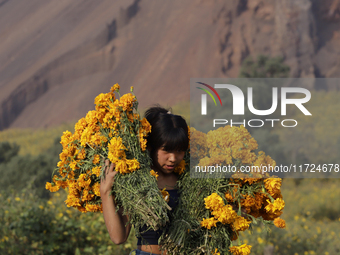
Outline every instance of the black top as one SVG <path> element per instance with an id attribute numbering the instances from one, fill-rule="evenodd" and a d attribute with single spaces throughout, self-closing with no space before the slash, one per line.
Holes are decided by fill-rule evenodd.
<path id="1" fill-rule="evenodd" d="M 147 228 L 146 226 L 142 226 L 144 227 L 140 228 L 141 235 L 138 239 L 137 245 L 143 245 L 141 244 L 152 245 L 156 245 L 158 244 L 158 240 L 162 234 L 162 230 L 156 230 L 158 231 L 151 230 L 144 232 Z M 177 189 L 172 189 L 174 190 L 167 190 L 170 196 L 168 204 L 172 209 L 172 212 L 178 204 L 178 202 L 179 194 Z"/>

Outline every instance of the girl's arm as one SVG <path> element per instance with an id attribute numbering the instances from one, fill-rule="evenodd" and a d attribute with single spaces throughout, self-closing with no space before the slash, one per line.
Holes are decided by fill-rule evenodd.
<path id="1" fill-rule="evenodd" d="M 107 159 L 105 162 L 105 179 L 101 179 L 100 190 L 100 194 L 102 199 L 103 213 L 105 223 L 111 239 L 115 244 L 120 244 L 124 243 L 127 239 L 130 233 L 131 225 L 129 224 L 126 226 L 128 219 L 127 215 L 122 214 L 124 208 L 120 208 L 116 213 L 116 206 L 114 197 L 110 194 L 113 183 L 114 177 L 117 173 L 114 169 L 115 165 L 112 163 L 109 167 L 109 162 Z"/>

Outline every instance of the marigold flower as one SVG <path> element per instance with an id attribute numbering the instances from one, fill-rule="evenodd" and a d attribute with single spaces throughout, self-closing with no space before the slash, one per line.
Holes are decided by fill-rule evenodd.
<path id="1" fill-rule="evenodd" d="M 92 174 L 96 175 L 98 178 L 100 176 L 101 170 L 101 166 L 97 166 L 97 167 L 92 168 Z"/>
<path id="2" fill-rule="evenodd" d="M 153 169 L 152 171 L 151 169 L 150 174 L 156 178 L 157 179 L 158 179 L 158 175 L 159 176 Z"/>
<path id="3" fill-rule="evenodd" d="M 285 203 L 281 198 L 277 198 L 279 199 L 274 200 L 274 203 L 271 203 L 269 199 L 267 199 L 268 204 L 265 208 L 266 211 L 270 213 L 276 214 L 284 209 Z"/>
<path id="4" fill-rule="evenodd" d="M 266 189 L 271 196 L 274 197 L 277 195 L 279 195 L 281 193 L 280 188 L 281 188 L 282 180 L 281 178 L 268 178 L 264 180 L 265 186 Z"/>
<path id="5" fill-rule="evenodd" d="M 53 186 L 50 182 L 46 182 L 45 188 L 51 192 L 55 192 L 59 190 L 60 188 L 60 187 L 55 185 Z"/>
<path id="6" fill-rule="evenodd" d="M 98 164 L 100 161 L 100 157 L 97 153 L 96 155 L 94 155 L 92 163 L 94 164 Z"/>
<path id="7" fill-rule="evenodd" d="M 249 255 L 251 251 L 251 246 L 249 245 L 244 244 L 240 246 L 234 246 L 229 248 L 229 250 L 232 254 L 237 255 Z"/>
<path id="8" fill-rule="evenodd" d="M 223 224 L 230 224 L 236 219 L 237 215 L 237 214 L 233 209 L 231 205 L 226 205 L 221 208 L 212 212 L 212 216 L 213 214 L 215 218 L 216 219 Z"/>
<path id="9" fill-rule="evenodd" d="M 216 193 L 212 193 L 211 195 L 205 198 L 204 197 L 205 202 L 205 206 L 206 208 L 214 211 L 219 209 L 223 207 L 224 205 L 223 199 Z"/>
<path id="10" fill-rule="evenodd" d="M 286 225 L 285 220 L 284 220 L 280 218 L 276 218 L 275 220 L 274 218 L 274 225 L 279 228 L 283 228 L 282 229 L 286 227 Z"/>
<path id="11" fill-rule="evenodd" d="M 110 91 L 113 92 L 121 90 L 120 89 L 120 87 L 118 83 L 114 84 Z"/>
<path id="12" fill-rule="evenodd" d="M 237 231 L 243 231 L 249 228 L 249 224 L 252 222 L 247 220 L 241 216 L 237 216 L 234 221 L 233 224 L 234 229 Z"/>
<path id="13" fill-rule="evenodd" d="M 216 222 L 217 224 L 218 220 L 215 220 L 213 217 L 208 219 L 203 218 L 203 219 L 200 223 L 201 226 L 208 229 L 211 229 L 211 227 L 216 227 Z"/>

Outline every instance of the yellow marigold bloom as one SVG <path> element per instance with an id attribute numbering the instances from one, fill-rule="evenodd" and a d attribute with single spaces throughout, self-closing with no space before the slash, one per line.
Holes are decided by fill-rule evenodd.
<path id="1" fill-rule="evenodd" d="M 237 215 L 237 214 L 233 209 L 231 205 L 226 205 L 221 208 L 217 210 L 212 211 L 212 216 L 213 214 L 215 219 L 216 219 L 223 224 L 230 224 L 236 219 Z"/>
<path id="2" fill-rule="evenodd" d="M 50 182 L 46 182 L 45 189 L 49 190 L 51 192 L 55 192 L 59 190 L 60 188 L 61 187 L 54 185 L 53 187 L 52 184 Z"/>
<path id="3" fill-rule="evenodd" d="M 94 164 L 98 164 L 100 161 L 100 157 L 97 153 L 96 156 L 95 154 L 92 162 Z"/>
<path id="4" fill-rule="evenodd" d="M 122 174 L 129 173 L 128 168 L 126 161 L 127 160 L 120 160 L 118 161 L 117 161 L 115 169 L 116 171 Z"/>
<path id="5" fill-rule="evenodd" d="M 140 163 L 135 159 L 131 159 L 133 160 L 126 160 L 126 163 L 128 167 L 128 171 L 131 172 L 135 171 L 135 170 L 139 169 L 140 165 Z"/>
<path id="6" fill-rule="evenodd" d="M 91 179 L 86 177 L 88 176 L 85 174 L 81 174 L 78 179 L 78 183 L 79 187 L 83 187 L 84 188 L 89 186 L 91 182 Z"/>
<path id="7" fill-rule="evenodd" d="M 273 195 L 273 197 L 280 194 L 281 191 L 280 190 L 282 182 L 282 179 L 280 178 L 268 178 L 264 180 L 265 186 L 265 188 L 272 197 Z"/>
<path id="8" fill-rule="evenodd" d="M 91 204 L 87 203 L 85 207 L 86 211 L 84 212 L 88 211 L 86 212 L 102 212 L 102 206 L 100 205 L 95 204 Z"/>
<path id="9" fill-rule="evenodd" d="M 126 147 L 123 145 L 122 138 L 118 137 L 119 138 L 113 137 L 108 145 L 108 149 L 109 151 L 108 156 L 109 160 L 113 163 L 115 163 L 120 159 L 124 159 L 126 158 L 125 151 Z"/>
<path id="10" fill-rule="evenodd" d="M 77 150 L 77 159 L 85 159 L 86 155 L 86 153 L 85 149 L 81 149 L 83 150 L 78 151 L 80 150 Z"/>
<path id="11" fill-rule="evenodd" d="M 275 200 L 274 199 L 274 203 L 271 203 L 269 199 L 267 199 L 268 204 L 265 208 L 265 209 L 267 212 L 275 214 L 282 211 L 284 209 L 285 203 L 283 200 L 284 199 L 279 198 Z"/>
<path id="12" fill-rule="evenodd" d="M 216 193 L 212 193 L 211 195 L 205 198 L 204 197 L 205 202 L 205 206 L 207 209 L 214 210 L 214 211 L 219 209 L 223 207 L 224 205 L 223 199 Z"/>
<path id="13" fill-rule="evenodd" d="M 100 197 L 100 184 L 101 183 L 97 182 L 93 185 L 92 189 L 95 195 Z"/>
<path id="14" fill-rule="evenodd" d="M 79 119 L 77 123 L 75 125 L 75 131 L 77 132 L 81 132 L 87 127 L 87 123 L 85 119 L 86 118 L 82 118 L 80 119 Z"/>
<path id="15" fill-rule="evenodd" d="M 145 151 L 147 147 L 147 140 L 142 137 L 140 137 L 140 146 L 142 151 Z"/>
<path id="16" fill-rule="evenodd" d="M 104 112 L 107 111 L 107 107 L 110 102 L 115 100 L 114 95 L 115 94 L 110 93 L 106 94 L 102 93 L 95 98 L 94 102 L 96 106 L 96 111 L 100 112 Z"/>
<path id="17" fill-rule="evenodd" d="M 274 218 L 274 225 L 279 228 L 283 228 L 282 229 L 286 227 L 286 225 L 285 220 L 284 220 L 280 218 L 276 218 L 275 220 Z"/>
<path id="18" fill-rule="evenodd" d="M 157 180 L 159 175 L 154 171 L 154 170 L 151 170 L 150 173 L 153 177 L 154 175 Z"/>
<path id="19" fill-rule="evenodd" d="M 245 198 L 243 199 L 241 199 L 241 204 L 242 208 L 245 208 L 248 214 L 249 213 L 250 213 L 252 207 L 254 207 L 256 202 L 255 197 L 253 197 L 249 195 L 244 195 Z"/>
<path id="20" fill-rule="evenodd" d="M 96 175 L 98 178 L 100 176 L 101 170 L 101 166 L 97 166 L 93 168 L 92 169 L 92 174 Z"/>
<path id="21" fill-rule="evenodd" d="M 229 250 L 232 254 L 237 255 L 249 255 L 251 251 L 251 246 L 249 245 L 244 244 L 240 246 L 234 246 L 229 248 Z"/>
<path id="22" fill-rule="evenodd" d="M 77 207 L 81 205 L 80 202 L 80 201 L 79 197 L 76 196 L 70 193 L 69 193 L 65 202 L 68 207 Z"/>
<path id="23" fill-rule="evenodd" d="M 186 165 L 185 160 L 182 160 L 179 165 L 175 168 L 174 172 L 179 174 L 180 176 L 185 170 Z"/>
<path id="24" fill-rule="evenodd" d="M 146 135 L 151 132 L 151 124 L 146 120 L 148 119 L 144 118 L 139 122 L 141 122 L 142 130 L 143 134 Z"/>
<path id="25" fill-rule="evenodd" d="M 169 202 L 170 197 L 168 191 L 167 193 L 166 188 L 162 189 L 164 190 L 160 190 L 161 194 L 162 194 L 163 198 L 166 202 Z"/>
<path id="26" fill-rule="evenodd" d="M 203 218 L 203 219 L 200 223 L 201 226 L 208 229 L 211 229 L 211 227 L 216 227 L 216 223 L 219 221 L 215 220 L 213 217 L 208 219 Z"/>
<path id="27" fill-rule="evenodd" d="M 137 101 L 135 96 L 130 93 L 126 94 L 125 94 L 120 98 L 119 102 L 119 106 L 123 108 L 121 109 L 124 111 L 131 111 L 132 109 L 133 103 Z"/>
<path id="28" fill-rule="evenodd" d="M 113 87 L 109 90 L 112 92 L 119 91 L 120 89 L 120 85 L 117 83 L 113 85 Z"/>
<path id="29" fill-rule="evenodd" d="M 241 216 L 237 216 L 234 222 L 233 221 L 233 226 L 236 231 L 243 231 L 249 228 L 249 224 L 252 222 L 245 219 L 245 218 Z"/>
<path id="30" fill-rule="evenodd" d="M 229 193 L 225 193 L 225 197 L 229 203 L 235 202 L 234 201 L 234 197 Z"/>
<path id="31" fill-rule="evenodd" d="M 73 159 L 70 163 L 70 168 L 73 170 L 79 169 L 79 167 L 77 165 L 78 161 L 74 160 Z"/>
<path id="32" fill-rule="evenodd" d="M 61 138 L 61 142 L 60 143 L 62 144 L 63 148 L 67 147 L 67 146 L 71 141 L 72 137 L 72 133 L 70 131 L 67 131 L 63 132 L 63 134 Z"/>

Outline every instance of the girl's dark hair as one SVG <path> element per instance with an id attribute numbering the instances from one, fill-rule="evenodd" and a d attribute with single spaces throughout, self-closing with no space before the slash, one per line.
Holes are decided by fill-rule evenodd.
<path id="1" fill-rule="evenodd" d="M 147 138 L 147 144 L 152 153 L 164 146 L 164 151 L 173 151 L 175 150 L 186 151 L 188 147 L 189 143 L 188 130 L 188 126 L 185 120 L 181 116 L 172 114 L 168 110 L 161 107 L 157 105 L 148 109 L 145 113 L 145 117 L 151 125 L 151 132 Z"/>

